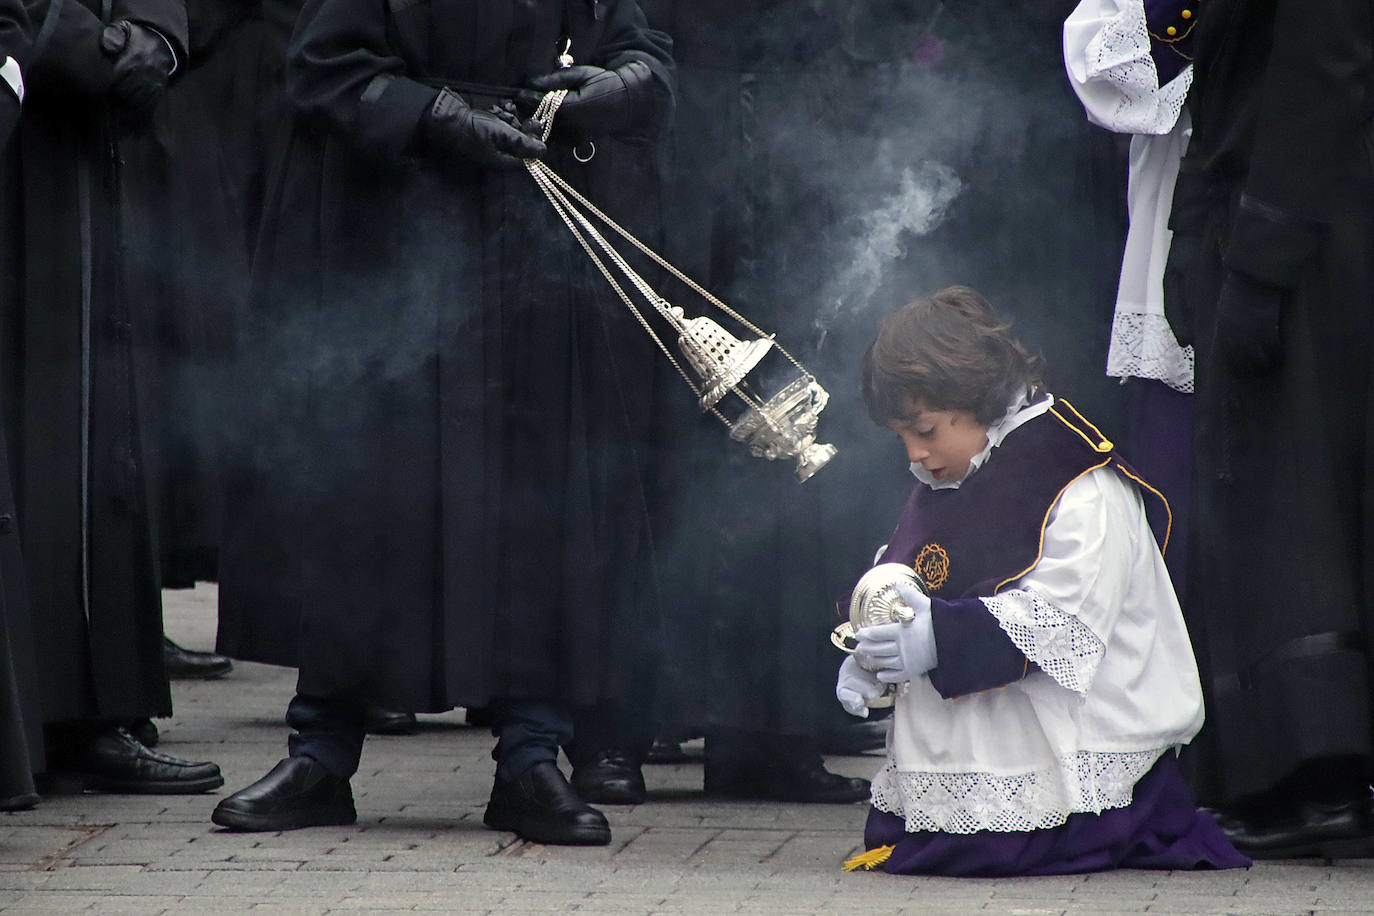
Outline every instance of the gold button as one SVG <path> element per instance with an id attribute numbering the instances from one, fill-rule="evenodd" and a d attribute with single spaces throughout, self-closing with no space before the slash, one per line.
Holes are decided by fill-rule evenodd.
<path id="1" fill-rule="evenodd" d="M 1093 447 L 1100 453 L 1106 453 L 1111 451 L 1114 447 L 1114 443 L 1107 439 L 1103 439 Z"/>
<path id="2" fill-rule="evenodd" d="M 1173 36 L 1177 34 L 1177 30 L 1174 26 L 1170 26 L 1166 29 L 1166 33 L 1170 36 Z"/>
<path id="3" fill-rule="evenodd" d="M 1190 9 L 1185 9 L 1181 11 L 1181 17 L 1186 20 L 1191 18 L 1193 14 Z"/>

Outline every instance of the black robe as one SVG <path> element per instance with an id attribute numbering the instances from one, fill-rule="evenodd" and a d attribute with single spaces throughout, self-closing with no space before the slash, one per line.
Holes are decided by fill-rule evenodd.
<path id="1" fill-rule="evenodd" d="M 145 471 L 141 380 L 134 369 L 134 324 L 140 320 L 146 272 L 123 247 L 149 190 L 149 177 L 128 173 L 125 155 L 149 129 L 111 101 L 112 59 L 99 52 L 100 2 L 30 3 L 36 41 L 26 75 L 28 94 L 5 177 L 13 202 L 2 237 L 18 267 L 17 294 L 3 303 L 4 376 L 0 379 L 31 605 L 44 721 L 119 720 L 170 713 L 170 693 L 161 661 L 161 610 Z M 167 38 L 184 64 L 187 26 L 181 0 L 116 0 L 109 21 L 126 18 L 155 28 Z"/>
<path id="2" fill-rule="evenodd" d="M 1369 662 L 1374 643 L 1374 551 L 1368 536 L 1374 516 L 1371 435 L 1374 425 L 1374 129 L 1374 5 L 1367 0 L 1215 0 L 1202 7 L 1196 43 L 1195 81 L 1189 101 L 1195 127 L 1173 200 L 1174 252 L 1202 246 L 1203 255 L 1168 308 L 1186 304 L 1197 335 L 1196 525 L 1188 602 L 1207 697 L 1208 725 L 1218 752 L 1199 794 L 1220 803 L 1272 788 L 1305 761 L 1374 752 L 1374 689 Z M 1225 267 L 1281 288 L 1281 365 L 1261 375 L 1234 373 L 1214 343 L 1216 305 Z"/>
<path id="3" fill-rule="evenodd" d="M 242 390 L 253 408 L 242 422 L 253 449 L 235 487 L 221 563 L 220 648 L 236 657 L 299 665 L 302 694 L 372 698 L 417 711 L 486 704 L 493 698 L 555 698 L 577 705 L 633 695 L 647 674 L 643 643 L 656 643 L 648 528 L 640 480 L 653 354 L 631 317 L 604 284 L 523 169 L 497 172 L 410 154 L 417 126 L 443 79 L 512 87 L 552 68 L 566 8 L 575 59 L 608 67 L 641 59 L 670 87 L 671 57 L 631 1 L 511 4 L 482 0 L 403 5 L 374 0 L 313 0 L 301 13 L 288 55 L 287 92 L 303 111 L 269 191 L 254 267 L 252 338 Z M 553 143 L 549 161 L 558 172 L 597 191 L 618 181 L 614 154 L 579 167 L 563 144 Z"/>
<path id="4" fill-rule="evenodd" d="M 186 5 L 191 44 L 189 61 L 169 90 L 158 115 L 166 145 L 155 151 L 165 163 L 164 210 L 144 234 L 149 262 L 158 263 L 162 290 L 140 344 L 147 357 L 155 426 L 148 433 L 157 514 L 162 587 L 188 587 L 198 580 L 215 580 L 223 521 L 222 418 L 238 397 L 228 378 L 236 332 L 246 305 L 249 277 L 251 223 L 259 215 L 262 73 L 268 58 L 266 31 L 258 4 L 244 0 L 194 0 Z"/>
<path id="5" fill-rule="evenodd" d="M 9 467 L 4 445 L 0 441 L 0 801 L 30 797 L 34 792 L 32 773 L 43 768 L 43 748 L 29 612 Z M 17 0 L 0 0 L 0 61 L 11 56 L 24 67 L 29 43 L 29 23 L 23 4 Z M 17 270 L 10 250 L 0 248 L 0 303 L 16 295 Z M 11 225 L 6 214 L 11 204 L 6 185 L 0 182 L 0 226 Z M 9 139 L 10 123 L 0 123 L 0 164 Z M 9 93 L 7 85 L 0 87 L 0 92 Z"/>

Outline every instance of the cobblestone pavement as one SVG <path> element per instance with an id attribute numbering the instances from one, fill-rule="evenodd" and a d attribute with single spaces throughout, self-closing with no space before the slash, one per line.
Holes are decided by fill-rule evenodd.
<path id="1" fill-rule="evenodd" d="M 646 768 L 650 799 L 644 806 L 606 809 L 615 838 L 607 849 L 540 847 L 483 827 L 480 820 L 493 775 L 488 732 L 466 726 L 458 712 L 422 718 L 418 736 L 369 739 L 354 785 L 360 820 L 352 827 L 311 829 L 275 834 L 233 834 L 214 828 L 207 819 L 219 793 L 194 796 L 50 795 L 35 810 L 0 816 L 0 912 L 8 913 L 325 913 L 414 911 L 511 914 L 560 912 L 621 913 L 990 913 L 1339 914 L 1374 913 L 1374 861 L 1262 863 L 1247 871 L 1211 873 L 1120 872 L 1078 877 L 1001 880 L 928 879 L 840 871 L 839 862 L 857 850 L 866 808 L 711 801 L 700 795 L 701 766 L 693 763 Z M 294 685 L 293 671 L 242 663 L 224 680 L 175 684 L 176 717 L 162 722 L 163 749 L 178 756 L 218 761 L 231 791 L 259 778 L 284 752 L 283 712 Z M 167 632 L 189 648 L 209 648 L 213 642 L 215 590 L 204 585 L 193 592 L 167 592 Z M 830 758 L 829 766 L 849 775 L 872 775 L 880 757 Z"/>

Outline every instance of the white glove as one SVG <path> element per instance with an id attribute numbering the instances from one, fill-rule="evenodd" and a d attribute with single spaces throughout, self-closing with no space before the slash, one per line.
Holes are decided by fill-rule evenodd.
<path id="1" fill-rule="evenodd" d="M 915 680 L 937 666 L 937 655 L 929 597 L 913 586 L 901 582 L 895 587 L 903 599 L 916 613 L 916 617 L 908 623 L 893 623 L 858 629 L 856 635 L 858 643 L 853 655 L 859 665 L 875 674 L 883 684 L 901 683 Z"/>
<path id="2" fill-rule="evenodd" d="M 886 688 L 872 673 L 862 669 L 852 656 L 845 659 L 839 669 L 836 687 L 836 696 L 843 708 L 851 715 L 862 718 L 868 718 L 868 704 L 882 696 Z"/>

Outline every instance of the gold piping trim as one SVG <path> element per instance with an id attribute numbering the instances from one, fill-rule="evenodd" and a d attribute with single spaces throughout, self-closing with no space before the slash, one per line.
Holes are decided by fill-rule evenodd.
<path id="1" fill-rule="evenodd" d="M 1055 496 L 1046 511 L 1041 525 L 1036 555 L 1033 562 L 1024 569 L 998 583 L 994 588 L 994 595 L 1006 585 L 1020 578 L 1037 567 L 1042 557 L 1043 549 L 1044 534 L 1048 525 L 1049 517 L 1069 486 L 1090 472 L 1106 466 L 1112 462 L 1109 458 L 1099 464 L 1089 467 L 1068 481 Z"/>
<path id="2" fill-rule="evenodd" d="M 1056 402 L 1062 405 L 1072 412 L 1079 421 L 1086 426 L 1099 438 L 1096 443 L 1077 426 L 1070 422 L 1052 406 L 1049 409 L 1059 420 L 1076 433 L 1096 451 L 1102 453 L 1111 451 L 1115 446 L 1094 424 L 1085 417 L 1067 400 L 1061 399 Z"/>
<path id="3" fill-rule="evenodd" d="M 1168 500 L 1163 493 L 1143 479 L 1130 471 L 1118 461 L 1116 468 L 1122 473 L 1159 498 L 1164 505 L 1166 512 L 1166 531 L 1163 543 L 1160 548 L 1161 557 L 1165 555 L 1171 538 L 1173 516 L 1171 507 Z"/>

